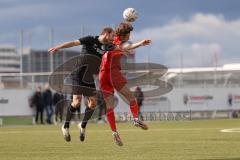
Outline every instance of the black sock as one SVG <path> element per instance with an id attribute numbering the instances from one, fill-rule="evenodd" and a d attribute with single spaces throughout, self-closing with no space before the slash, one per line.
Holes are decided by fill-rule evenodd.
<path id="1" fill-rule="evenodd" d="M 92 109 L 88 107 L 86 107 L 85 112 L 82 123 L 81 122 L 81 127 L 84 128 L 85 128 L 87 124 L 89 119 L 90 119 L 94 112 L 94 109 Z"/>
<path id="2" fill-rule="evenodd" d="M 71 106 L 73 105 L 70 105 L 67 110 L 67 112 L 66 119 L 64 124 L 64 128 L 69 128 L 69 125 L 73 114 L 74 114 L 76 110 L 77 109 Z"/>

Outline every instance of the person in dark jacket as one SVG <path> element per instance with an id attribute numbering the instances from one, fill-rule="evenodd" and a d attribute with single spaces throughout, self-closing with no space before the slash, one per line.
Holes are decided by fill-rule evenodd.
<path id="1" fill-rule="evenodd" d="M 136 98 L 139 108 L 139 119 L 143 120 L 142 112 L 142 108 L 144 97 L 144 95 L 140 87 L 138 85 L 135 89 L 134 94 Z"/>
<path id="2" fill-rule="evenodd" d="M 43 98 L 44 106 L 46 110 L 47 116 L 47 120 L 45 121 L 49 124 L 52 124 L 53 106 L 52 108 L 52 93 L 50 89 L 48 84 L 46 84 L 45 87 L 45 91 L 43 93 Z"/>
<path id="3" fill-rule="evenodd" d="M 43 114 L 44 108 L 43 99 L 41 91 L 41 87 L 39 85 L 36 89 L 36 91 L 33 95 L 31 99 L 31 105 L 32 107 L 36 107 L 36 109 L 35 122 L 38 123 L 38 118 L 40 113 L 40 118 L 41 124 L 44 124 L 43 119 Z"/>
<path id="4" fill-rule="evenodd" d="M 57 92 L 55 92 L 53 96 L 53 104 L 55 107 L 55 121 L 57 124 L 58 120 L 59 117 L 60 123 L 62 123 L 63 117 L 63 112 L 64 106 L 60 104 L 57 103 L 61 101 L 64 99 L 64 96 L 61 94 Z"/>

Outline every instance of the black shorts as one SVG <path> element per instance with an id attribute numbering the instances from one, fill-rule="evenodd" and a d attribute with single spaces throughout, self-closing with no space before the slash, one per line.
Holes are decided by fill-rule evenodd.
<path id="1" fill-rule="evenodd" d="M 87 73 L 85 67 L 81 68 L 78 68 L 71 73 L 72 85 L 73 94 L 78 95 L 91 96 L 96 95 L 96 88 L 95 83 L 93 77 L 93 75 Z"/>
<path id="2" fill-rule="evenodd" d="M 98 74 L 99 72 L 99 68 L 101 61 L 93 56 L 89 55 L 85 55 L 83 56 L 79 56 L 79 58 L 76 62 L 75 60 L 75 68 L 70 75 L 72 83 L 72 92 L 75 96 L 76 95 L 93 96 L 96 95 L 96 87 L 95 83 L 94 78 L 93 76 Z"/>

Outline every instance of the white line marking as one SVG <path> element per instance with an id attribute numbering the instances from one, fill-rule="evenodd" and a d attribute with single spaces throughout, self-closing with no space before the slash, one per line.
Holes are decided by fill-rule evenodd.
<path id="1" fill-rule="evenodd" d="M 220 132 L 227 133 L 240 133 L 240 128 L 233 128 L 231 129 L 226 129 L 220 130 Z"/>

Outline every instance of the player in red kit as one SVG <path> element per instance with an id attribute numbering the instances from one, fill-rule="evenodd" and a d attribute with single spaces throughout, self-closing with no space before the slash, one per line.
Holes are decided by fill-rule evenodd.
<path id="1" fill-rule="evenodd" d="M 128 102 L 130 106 L 130 109 L 134 119 L 134 125 L 143 129 L 146 130 L 148 129 L 147 125 L 138 119 L 138 105 L 134 95 L 127 86 L 127 82 L 126 78 L 122 75 L 121 70 L 121 57 L 125 54 L 130 53 L 130 50 L 137 48 L 141 46 L 149 45 L 151 42 L 151 40 L 143 40 L 136 43 L 131 44 L 125 43 L 129 40 L 130 32 L 134 29 L 130 23 L 121 23 L 116 30 L 116 35 L 113 43 L 117 46 L 115 50 L 110 51 L 106 52 L 102 58 L 102 62 L 99 76 L 100 84 L 100 88 L 103 93 L 104 98 L 107 107 L 107 111 L 106 115 L 111 128 L 113 132 L 113 136 L 116 143 L 120 146 L 124 145 L 123 144 L 119 135 L 116 128 L 114 110 L 113 111 L 114 99 L 114 89 L 118 91 Z"/>

